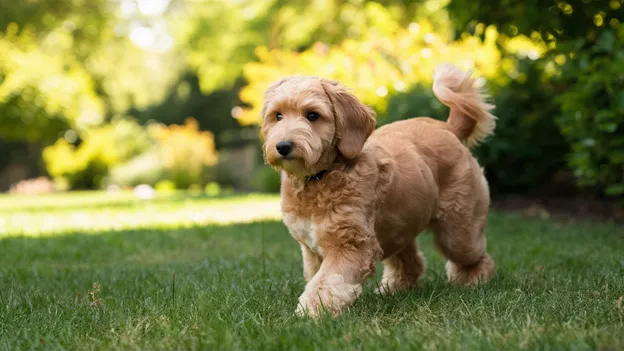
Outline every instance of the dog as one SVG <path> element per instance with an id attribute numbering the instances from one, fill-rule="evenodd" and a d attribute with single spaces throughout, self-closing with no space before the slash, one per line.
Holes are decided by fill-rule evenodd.
<path id="1" fill-rule="evenodd" d="M 376 129 L 376 114 L 339 82 L 321 77 L 289 76 L 271 84 L 263 96 L 261 132 L 264 140 L 263 151 L 266 162 L 281 173 L 281 208 L 284 222 L 292 236 L 301 246 L 305 287 L 295 312 L 317 318 L 325 311 L 336 317 L 355 301 L 361 293 L 363 282 L 374 273 L 376 263 L 382 259 L 384 267 L 378 293 L 392 293 L 416 286 L 425 269 L 425 261 L 415 239 L 419 233 L 427 229 L 433 231 L 436 249 L 446 258 L 446 274 L 451 283 L 467 286 L 489 282 L 494 273 L 494 263 L 486 251 L 485 229 L 490 201 L 489 187 L 482 169 L 469 150 L 494 132 L 496 117 L 490 113 L 494 108 L 483 89 L 476 87 L 472 75 L 451 64 L 441 64 L 435 68 L 433 87 L 434 95 L 451 109 L 446 123 L 425 116 L 394 122 Z"/>

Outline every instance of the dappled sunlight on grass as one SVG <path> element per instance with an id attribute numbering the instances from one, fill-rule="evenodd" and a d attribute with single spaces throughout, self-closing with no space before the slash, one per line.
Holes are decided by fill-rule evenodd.
<path id="1" fill-rule="evenodd" d="M 185 195 L 181 193 L 172 193 L 158 196 L 151 200 L 139 200 L 128 194 L 86 193 L 27 198 L 23 197 L 4 197 L 0 198 L 0 237 L 22 235 L 30 236 L 45 235 L 55 235 L 72 232 L 87 232 L 144 228 L 185 228 L 211 224 L 222 224 L 245 223 L 264 220 L 275 220 L 280 218 L 280 205 L 278 196 L 252 194 L 220 198 Z"/>

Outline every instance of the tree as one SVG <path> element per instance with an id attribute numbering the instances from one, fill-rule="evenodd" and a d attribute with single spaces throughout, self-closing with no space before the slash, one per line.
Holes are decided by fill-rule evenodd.
<path id="1" fill-rule="evenodd" d="M 181 50 L 185 53 L 189 66 L 198 73 L 202 92 L 207 93 L 218 90 L 233 88 L 243 75 L 243 69 L 247 63 L 257 61 L 256 47 L 265 47 L 271 50 L 291 50 L 297 52 L 302 52 L 314 46 L 316 42 L 322 42 L 327 45 L 338 45 L 347 38 L 357 40 L 375 33 L 370 30 L 371 19 L 361 9 L 368 6 L 376 6 L 386 8 L 382 22 L 393 21 L 397 27 L 401 25 L 406 26 L 417 16 L 427 15 L 430 22 L 443 30 L 448 23 L 443 12 L 439 11 L 447 1 L 427 1 L 429 7 L 421 6 L 426 1 L 387 0 L 376 2 L 349 0 L 290 1 L 278 0 L 256 0 L 200 2 L 190 0 L 177 2 L 176 15 L 172 15 L 172 22 L 176 30 L 176 41 L 185 45 Z"/>
<path id="2" fill-rule="evenodd" d="M 67 128 L 74 125 L 85 126 L 101 123 L 104 112 L 102 103 L 95 92 L 93 80 L 84 66 L 84 61 L 100 41 L 100 35 L 110 23 L 109 2 L 102 0 L 85 2 L 48 0 L 21 2 L 10 2 L 2 0 L 2 15 L 0 19 L 0 50 L 3 54 L 0 60 L 0 122 L 3 126 L 0 136 L 8 140 L 51 141 Z"/>

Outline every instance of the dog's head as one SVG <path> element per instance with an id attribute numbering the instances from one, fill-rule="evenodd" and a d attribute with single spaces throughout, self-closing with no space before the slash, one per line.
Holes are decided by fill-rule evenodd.
<path id="1" fill-rule="evenodd" d="M 335 81 L 314 77 L 291 76 L 273 83 L 266 91 L 262 111 L 262 133 L 265 139 L 264 152 L 266 161 L 273 167 L 281 169 L 294 176 L 303 177 L 315 174 L 328 168 L 340 154 L 347 159 L 353 159 L 360 153 L 366 140 L 375 129 L 375 116 L 373 111 L 361 102 L 343 86 Z"/>

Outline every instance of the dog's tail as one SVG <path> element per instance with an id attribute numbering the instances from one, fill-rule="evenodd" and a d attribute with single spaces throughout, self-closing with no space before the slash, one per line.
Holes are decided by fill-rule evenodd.
<path id="1" fill-rule="evenodd" d="M 496 117 L 490 113 L 495 106 L 486 102 L 488 96 L 482 89 L 475 86 L 475 81 L 471 77 L 471 73 L 463 71 L 457 66 L 447 63 L 443 63 L 436 67 L 434 75 L 433 90 L 435 95 L 439 100 L 450 108 L 450 113 L 447 122 L 451 130 L 460 140 L 465 141 L 469 148 L 474 146 L 493 133 L 495 126 Z"/>

